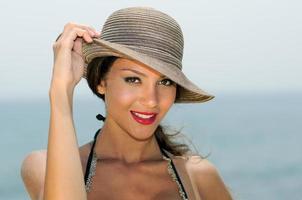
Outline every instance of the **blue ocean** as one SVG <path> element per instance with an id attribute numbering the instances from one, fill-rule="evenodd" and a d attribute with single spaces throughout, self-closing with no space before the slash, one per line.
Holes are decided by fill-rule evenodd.
<path id="1" fill-rule="evenodd" d="M 235 199 L 242 200 L 298 200 L 302 198 L 302 92 L 289 92 L 246 94 L 240 93 L 216 94 L 216 98 L 210 102 L 202 104 L 184 104 L 174 105 L 162 123 L 177 130 L 181 129 L 186 138 L 179 138 L 184 141 L 190 140 L 201 155 L 208 155 L 208 159 L 216 166 L 221 176 Z M 45 149 L 47 145 L 47 140 L 49 117 L 49 100 L 45 99 L 29 100 L 25 101 L 21 100 L 5 101 L 0 101 L 0 119 L 1 123 L 0 130 L 1 135 L 0 148 L 1 163 L 0 168 L 0 200 L 17 200 L 30 199 L 25 190 L 20 175 L 20 167 L 23 159 L 29 152 L 39 149 Z M 74 102 L 74 118 L 79 144 L 83 144 L 91 140 L 95 132 L 102 124 L 94 117 L 99 113 L 104 113 L 103 103 L 95 97 L 86 99 L 75 97 Z"/>

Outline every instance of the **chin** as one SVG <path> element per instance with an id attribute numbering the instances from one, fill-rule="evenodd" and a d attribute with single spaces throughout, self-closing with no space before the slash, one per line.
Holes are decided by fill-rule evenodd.
<path id="1" fill-rule="evenodd" d="M 157 126 L 155 127 L 151 130 L 152 129 L 136 128 L 136 129 L 131 131 L 130 133 L 129 131 L 129 135 L 134 139 L 140 141 L 146 141 L 152 139 L 153 135 L 154 136 L 156 128 L 157 128 Z"/>

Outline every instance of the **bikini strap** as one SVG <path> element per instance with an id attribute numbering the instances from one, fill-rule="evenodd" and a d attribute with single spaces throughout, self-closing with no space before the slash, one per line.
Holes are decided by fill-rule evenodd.
<path id="1" fill-rule="evenodd" d="M 85 183 L 85 186 L 88 182 L 89 174 L 90 172 L 91 164 L 93 157 L 94 149 L 96 142 L 97 137 L 100 132 L 101 128 L 97 130 L 94 136 L 94 138 L 91 149 L 90 150 L 89 156 L 87 161 L 85 173 L 84 179 Z M 101 114 L 97 114 L 96 117 L 99 121 L 103 121 L 104 122 L 106 118 L 102 115 Z"/>
<path id="2" fill-rule="evenodd" d="M 160 149 L 163 155 L 171 160 L 170 164 L 171 163 L 172 170 L 173 170 L 176 177 L 175 177 L 177 180 L 181 188 L 183 196 L 186 199 L 188 199 L 188 197 L 185 189 L 179 175 L 175 166 L 173 162 L 172 156 L 173 156 L 172 154 L 163 148 L 160 147 Z"/>
<path id="3" fill-rule="evenodd" d="M 91 163 L 93 157 L 93 153 L 96 142 L 96 139 L 98 135 L 100 132 L 101 128 L 97 130 L 94 136 L 94 141 L 93 139 L 92 147 L 91 147 L 88 159 L 86 167 L 85 176 L 84 178 L 85 184 L 87 183 L 90 169 Z"/>

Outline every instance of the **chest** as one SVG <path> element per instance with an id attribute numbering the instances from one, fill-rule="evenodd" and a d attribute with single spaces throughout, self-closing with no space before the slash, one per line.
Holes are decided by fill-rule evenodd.
<path id="1" fill-rule="evenodd" d="M 103 199 L 118 200 L 131 200 L 136 199 L 153 200 L 157 199 L 166 200 L 176 200 L 180 199 L 179 191 L 176 183 L 172 179 L 167 170 L 167 163 L 163 162 L 160 163 L 128 167 L 125 167 L 119 164 L 115 163 L 106 163 L 98 162 L 95 175 L 92 182 L 91 191 L 87 194 L 89 200 Z"/>

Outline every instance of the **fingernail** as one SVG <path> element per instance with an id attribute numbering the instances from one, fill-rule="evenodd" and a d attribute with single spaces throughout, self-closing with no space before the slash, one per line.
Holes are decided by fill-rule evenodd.
<path id="1" fill-rule="evenodd" d="M 89 43 L 93 42 L 93 39 L 91 38 L 89 38 L 87 42 Z"/>
<path id="2" fill-rule="evenodd" d="M 89 32 L 91 36 L 95 36 L 95 32 L 91 31 L 89 31 Z"/>

